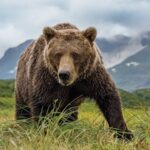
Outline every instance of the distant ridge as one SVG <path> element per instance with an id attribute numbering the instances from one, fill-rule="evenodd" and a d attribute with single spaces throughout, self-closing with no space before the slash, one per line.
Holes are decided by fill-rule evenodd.
<path id="1" fill-rule="evenodd" d="M 7 50 L 6 51 L 4 55 L 0 60 L 0 79 L 14 79 L 15 77 L 16 68 L 17 62 L 19 58 L 19 57 L 21 54 L 25 49 L 33 40 L 28 40 L 19 45 L 15 47 L 11 48 L 10 48 Z"/>
<path id="2" fill-rule="evenodd" d="M 129 57 L 121 63 L 109 69 L 109 72 L 112 76 L 114 80 L 115 80 L 118 87 L 124 89 L 128 91 L 132 91 L 138 89 L 146 88 L 150 88 L 150 46 L 148 45 L 141 51 L 134 55 L 130 57 Z"/>

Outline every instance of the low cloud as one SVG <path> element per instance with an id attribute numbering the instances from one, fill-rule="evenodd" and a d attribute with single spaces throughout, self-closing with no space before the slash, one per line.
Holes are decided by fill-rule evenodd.
<path id="1" fill-rule="evenodd" d="M 6 49 L 9 47 L 15 46 L 19 44 L 25 40 L 26 40 L 25 32 L 24 34 L 23 31 L 17 29 L 13 26 L 11 25 L 7 25 L 9 26 L 5 26 L 4 28 L 1 28 L 0 33 L 0 57 L 2 57 Z"/>
<path id="2" fill-rule="evenodd" d="M 38 0 L 27 1 L 13 0 L 1 0 L 0 3 L 0 56 L 1 58 L 5 50 L 9 47 L 14 46 L 20 42 L 26 39 L 35 38 L 42 32 L 42 27 L 49 25 L 53 25 L 62 22 L 70 22 L 77 25 L 82 29 L 91 26 L 95 26 L 98 30 L 99 36 L 108 37 L 118 34 L 133 35 L 146 30 L 150 29 L 150 18 L 149 20 L 150 12 L 150 0 L 128 0 L 124 1 L 120 0 L 105 0 L 105 2 L 101 0 L 64 0 L 42 0 L 44 1 Z"/>

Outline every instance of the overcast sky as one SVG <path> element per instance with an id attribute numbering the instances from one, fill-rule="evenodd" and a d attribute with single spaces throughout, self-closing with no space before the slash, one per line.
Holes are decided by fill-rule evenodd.
<path id="1" fill-rule="evenodd" d="M 43 27 L 48 25 L 50 26 L 62 22 L 70 22 L 76 25 L 80 28 L 83 29 L 89 26 L 94 26 L 97 28 L 99 36 L 103 36 L 110 37 L 116 34 L 134 35 L 145 30 L 150 30 L 150 0 L 23 0 L 25 1 L 17 0 L 0 0 L 0 58 L 3 55 L 5 50 L 9 47 L 15 46 L 28 39 L 34 38 L 38 37 L 41 33 Z"/>

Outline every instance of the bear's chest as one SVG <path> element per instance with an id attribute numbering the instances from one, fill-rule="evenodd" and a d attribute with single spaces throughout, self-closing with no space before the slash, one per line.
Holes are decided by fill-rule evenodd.
<path id="1" fill-rule="evenodd" d="M 64 102 L 68 100 L 70 95 L 69 96 L 70 92 L 70 89 L 68 87 L 64 87 L 59 85 L 55 85 L 54 87 L 49 90 L 48 95 L 49 98 L 47 98 L 51 101 L 56 101 L 56 100 Z"/>
<path id="2" fill-rule="evenodd" d="M 69 93 L 70 89 L 69 88 L 58 86 L 56 86 L 52 88 L 49 92 L 47 96 L 48 97 L 46 103 L 48 106 L 49 104 L 53 107 L 56 107 L 58 110 L 58 106 L 61 111 L 69 102 L 70 92 Z"/>

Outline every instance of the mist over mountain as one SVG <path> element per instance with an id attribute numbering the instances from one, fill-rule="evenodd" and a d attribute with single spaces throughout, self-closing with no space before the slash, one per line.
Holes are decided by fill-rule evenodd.
<path id="1" fill-rule="evenodd" d="M 108 70 L 111 75 L 116 82 L 117 86 L 120 88 L 130 91 L 138 89 L 146 88 L 150 88 L 150 31 L 148 31 L 141 34 L 141 43 L 143 47 L 139 52 L 131 56 L 126 59 L 121 63 L 115 66 L 114 66 Z"/>
<path id="2" fill-rule="evenodd" d="M 127 58 L 132 55 L 138 52 L 143 49 L 142 38 L 140 37 L 131 37 L 123 35 L 117 35 L 112 38 L 108 39 L 104 38 L 97 39 L 96 41 L 98 45 L 101 49 L 105 65 L 108 68 L 112 67 L 120 63 Z"/>
<path id="3" fill-rule="evenodd" d="M 129 57 L 121 63 L 109 69 L 109 72 L 112 76 L 114 80 L 115 80 L 118 87 L 126 90 L 130 91 L 143 88 L 150 88 L 150 46 L 148 45 L 139 52 L 134 55 Z"/>

